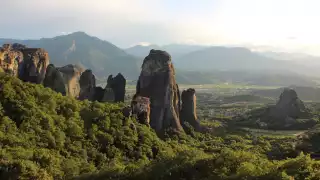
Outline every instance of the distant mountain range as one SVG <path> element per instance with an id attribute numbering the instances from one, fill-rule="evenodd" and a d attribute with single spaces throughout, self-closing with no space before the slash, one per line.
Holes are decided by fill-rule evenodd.
<path id="1" fill-rule="evenodd" d="M 320 57 L 303 54 L 280 52 L 275 52 L 267 51 L 261 52 L 251 51 L 250 49 L 242 47 L 207 46 L 176 44 L 170 44 L 172 45 L 159 46 L 155 45 L 145 46 L 140 45 L 125 49 L 126 52 L 137 57 L 144 58 L 151 49 L 158 48 L 166 51 L 170 53 L 175 64 L 176 68 L 183 70 L 205 71 L 220 70 L 225 70 L 232 71 L 236 70 L 251 71 L 266 71 L 287 72 L 303 74 L 314 76 L 320 74 L 318 70 L 320 67 Z"/>
<path id="2" fill-rule="evenodd" d="M 0 39 L 0 44 L 7 43 L 21 43 L 31 47 L 38 47 L 46 49 L 49 54 L 51 63 L 57 66 L 63 66 L 67 64 L 77 64 L 89 69 L 92 69 L 96 76 L 103 79 L 110 74 L 122 73 L 130 80 L 135 80 L 139 77 L 141 63 L 148 54 L 151 49 L 159 49 L 167 51 L 172 57 L 173 62 L 177 71 L 177 80 L 182 83 L 199 84 L 208 84 L 218 82 L 239 82 L 247 84 L 263 84 L 290 85 L 294 84 L 301 85 L 306 85 L 315 84 L 309 78 L 297 74 L 313 75 L 317 74 L 320 67 L 320 58 L 311 56 L 299 56 L 295 54 L 286 53 L 264 52 L 257 52 L 241 47 L 203 46 L 199 45 L 171 44 L 163 46 L 153 45 L 145 46 L 139 45 L 126 49 L 121 49 L 109 42 L 90 36 L 83 32 L 77 32 L 67 35 L 59 36 L 52 38 L 45 38 L 37 40 L 28 40 Z M 319 66 L 315 65 L 317 61 L 319 61 Z"/>
<path id="3" fill-rule="evenodd" d="M 50 58 L 50 62 L 58 66 L 63 66 L 67 64 L 78 64 L 83 66 L 86 68 L 92 69 L 95 74 L 100 77 L 105 77 L 111 74 L 115 74 L 119 72 L 123 73 L 127 77 L 139 76 L 139 71 L 138 58 L 128 54 L 123 50 L 110 43 L 88 35 L 83 32 L 77 32 L 67 35 L 65 35 L 52 38 L 45 38 L 38 40 L 20 40 L 4 39 L 0 39 L 1 44 L 9 42 L 11 43 L 15 42 L 24 44 L 30 47 L 38 47 L 46 49 L 48 51 Z"/>
<path id="4" fill-rule="evenodd" d="M 173 61 L 174 61 L 178 58 L 191 52 L 196 51 L 203 49 L 208 48 L 208 46 L 195 45 L 179 44 L 171 44 L 162 46 L 154 45 L 144 46 L 140 45 L 134 46 L 124 50 L 129 54 L 133 55 L 140 58 L 144 58 L 149 52 L 152 49 L 159 49 L 167 51 L 172 57 Z"/>

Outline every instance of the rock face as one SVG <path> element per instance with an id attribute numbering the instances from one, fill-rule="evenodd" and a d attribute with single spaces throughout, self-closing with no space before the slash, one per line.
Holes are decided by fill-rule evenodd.
<path id="1" fill-rule="evenodd" d="M 49 64 L 47 68 L 45 77 L 43 83 L 44 87 L 48 87 L 55 91 L 60 93 L 65 96 L 67 93 L 64 80 L 60 71 L 52 64 Z"/>
<path id="2" fill-rule="evenodd" d="M 280 96 L 279 100 L 275 106 L 275 107 L 270 110 L 270 116 L 274 117 L 278 119 L 284 119 L 282 120 L 291 119 L 295 119 L 299 117 L 306 112 L 306 108 L 303 103 L 298 97 L 296 91 L 292 89 L 287 88 L 286 87 Z"/>
<path id="3" fill-rule="evenodd" d="M 30 82 L 40 84 L 42 83 L 45 77 L 47 67 L 49 64 L 49 57 L 47 52 L 43 49 L 37 48 L 22 48 L 23 46 L 19 45 L 16 45 L 16 47 L 21 47 L 22 49 L 21 49 L 23 56 L 23 62 L 22 62 L 19 74 L 19 78 L 24 81 L 26 82 Z"/>
<path id="4" fill-rule="evenodd" d="M 192 125 L 195 129 L 196 130 L 200 130 L 200 124 L 197 117 L 196 108 L 196 100 L 195 89 L 190 89 L 192 88 L 185 90 L 182 93 L 182 98 L 181 96 L 182 102 L 182 106 L 181 110 L 180 115 L 181 122 L 187 122 Z"/>
<path id="5" fill-rule="evenodd" d="M 17 49 L 14 49 L 11 44 L 4 44 L 0 50 L 0 68 L 7 74 L 18 77 L 19 71 L 19 67 L 23 60 L 23 55 L 21 51 Z"/>
<path id="6" fill-rule="evenodd" d="M 135 116 L 139 123 L 144 124 L 148 126 L 150 125 L 150 99 L 146 97 L 138 96 L 140 95 L 135 95 L 133 98 L 132 103 L 131 101 L 132 114 L 135 115 Z"/>
<path id="7" fill-rule="evenodd" d="M 127 106 L 122 109 L 122 113 L 124 116 L 124 117 L 128 118 L 132 116 L 132 110 L 131 106 Z"/>
<path id="8" fill-rule="evenodd" d="M 27 48 L 27 46 L 22 44 L 17 43 L 13 43 L 15 44 L 12 44 L 12 48 L 16 50 L 22 50 Z"/>
<path id="9" fill-rule="evenodd" d="M 112 88 L 106 87 L 103 91 L 103 96 L 101 100 L 99 101 L 102 102 L 115 102 L 115 94 Z"/>
<path id="10" fill-rule="evenodd" d="M 73 65 L 69 65 L 62 67 L 57 68 L 53 66 L 55 65 L 50 64 L 47 69 L 48 72 L 46 74 L 45 79 L 43 83 L 45 87 L 49 87 L 54 90 L 68 96 L 74 97 L 78 97 L 80 92 L 80 86 L 79 81 L 81 72 L 78 68 Z"/>
<path id="11" fill-rule="evenodd" d="M 114 93 L 114 101 L 117 102 L 124 102 L 125 96 L 125 92 L 126 80 L 122 74 L 120 73 L 118 73 L 117 76 L 113 77 L 112 75 L 109 76 L 107 82 L 107 87 L 112 89 Z"/>
<path id="12" fill-rule="evenodd" d="M 86 70 L 81 74 L 79 82 L 80 86 L 80 91 L 79 100 L 82 100 L 87 99 L 91 101 L 94 100 L 95 89 L 96 85 L 96 81 L 95 77 L 92 72 L 91 70 Z"/>
<path id="13" fill-rule="evenodd" d="M 170 127 L 179 130 L 183 130 L 179 118 L 179 98 L 178 89 L 176 85 L 175 74 L 174 68 L 172 64 L 171 57 L 167 52 L 159 50 L 151 50 L 148 56 L 144 60 L 142 66 L 142 70 L 137 83 L 136 94 L 138 96 L 145 97 L 150 99 L 150 106 L 151 110 L 150 115 L 150 123 L 151 127 L 157 131 L 161 131 L 165 129 Z"/>
<path id="14" fill-rule="evenodd" d="M 101 87 L 95 87 L 94 92 L 93 101 L 96 101 L 101 102 L 104 96 L 104 92 L 105 90 Z"/>
<path id="15" fill-rule="evenodd" d="M 79 97 L 80 91 L 80 86 L 79 82 L 81 73 L 82 70 L 77 67 L 77 66 L 69 64 L 69 65 L 64 66 L 59 68 L 57 68 L 62 75 L 65 84 L 67 95 L 73 97 Z"/>

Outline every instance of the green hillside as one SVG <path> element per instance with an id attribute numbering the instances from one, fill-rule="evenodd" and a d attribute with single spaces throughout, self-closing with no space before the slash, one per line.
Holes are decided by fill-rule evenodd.
<path id="1" fill-rule="evenodd" d="M 177 68 L 176 78 L 179 84 L 216 84 L 223 83 L 236 84 L 249 85 L 272 86 L 289 86 L 293 85 L 302 86 L 315 86 L 316 82 L 312 78 L 293 73 L 279 72 L 250 70 L 246 71 L 236 70 L 211 70 L 213 71 L 205 70 L 200 70 L 196 71 L 196 70 L 189 71 Z M 174 67 L 179 67 L 178 65 Z"/>
<path id="2" fill-rule="evenodd" d="M 309 155 L 297 154 L 291 145 L 296 139 L 287 137 L 274 137 L 262 136 L 256 139 L 251 135 L 244 132 L 229 130 L 225 133 L 220 134 L 209 131 L 205 133 L 198 133 L 191 131 L 189 135 L 168 133 L 161 139 L 151 130 L 145 126 L 139 124 L 133 119 L 125 119 L 120 112 L 122 104 L 107 104 L 85 101 L 79 101 L 61 95 L 39 85 L 24 83 L 15 78 L 0 75 L 0 179 L 33 179 L 42 180 L 61 179 L 123 179 L 142 180 L 153 179 L 157 180 L 198 179 L 287 179 L 291 176 L 298 180 L 319 178 L 320 163 L 311 159 Z M 210 126 L 210 121 L 202 123 Z"/>

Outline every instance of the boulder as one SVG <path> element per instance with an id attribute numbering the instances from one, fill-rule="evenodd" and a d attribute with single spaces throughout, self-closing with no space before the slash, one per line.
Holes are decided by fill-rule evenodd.
<path id="1" fill-rule="evenodd" d="M 47 67 L 49 64 L 49 58 L 48 54 L 44 49 L 38 48 L 21 48 L 21 51 L 23 55 L 23 60 L 21 65 L 21 69 L 19 66 L 19 78 L 24 81 L 26 82 L 30 82 L 40 84 L 42 84 L 45 77 Z M 17 48 L 22 46 L 18 45 L 17 44 Z"/>
<path id="2" fill-rule="evenodd" d="M 139 123 L 144 124 L 148 126 L 150 125 L 150 99 L 146 97 L 138 96 L 140 95 L 135 95 L 133 98 L 132 103 L 131 101 L 132 114 L 135 116 Z"/>
<path id="3" fill-rule="evenodd" d="M 302 116 L 307 110 L 302 101 L 299 99 L 297 94 L 295 90 L 289 88 L 285 88 L 281 95 L 280 95 L 279 99 L 277 103 L 274 107 L 270 109 L 270 116 L 275 118 L 284 120 L 284 121 L 289 118 L 292 119 L 296 119 Z"/>
<path id="4" fill-rule="evenodd" d="M 158 132 L 168 128 L 172 128 L 179 131 L 183 131 L 179 118 L 179 98 L 178 89 L 176 85 L 175 75 L 175 71 L 171 60 L 171 56 L 167 52 L 159 50 L 154 50 L 152 49 L 147 57 L 143 60 L 142 68 L 137 85 L 136 91 L 136 95 L 150 99 L 150 106 L 151 110 L 150 115 L 150 125 Z"/>
<path id="5" fill-rule="evenodd" d="M 80 89 L 79 100 L 82 100 L 87 99 L 91 101 L 94 100 L 95 89 L 96 85 L 96 81 L 95 77 L 92 72 L 91 70 L 86 70 L 81 74 L 79 82 L 80 86 Z"/>
<path id="6" fill-rule="evenodd" d="M 114 96 L 114 101 L 117 102 L 124 102 L 125 96 L 126 79 L 124 77 L 121 73 L 118 73 L 117 76 L 113 77 L 112 75 L 109 75 L 107 82 L 107 86 L 105 87 L 112 88 L 115 98 Z"/>
<path id="7" fill-rule="evenodd" d="M 183 91 L 181 97 L 182 101 L 182 105 L 180 115 L 181 122 L 187 122 L 194 127 L 195 130 L 200 130 L 200 124 L 197 117 L 196 108 L 196 100 L 195 89 L 189 88 L 191 89 L 188 89 Z"/>

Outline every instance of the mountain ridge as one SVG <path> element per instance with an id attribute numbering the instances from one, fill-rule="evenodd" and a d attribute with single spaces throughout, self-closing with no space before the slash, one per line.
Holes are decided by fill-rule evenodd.
<path id="1" fill-rule="evenodd" d="M 81 31 L 66 35 L 62 35 L 51 38 L 42 38 L 38 40 L 28 40 L 0 39 L 0 43 L 18 43 L 25 44 L 30 47 L 40 47 L 46 49 L 49 54 L 51 62 L 57 66 L 63 66 L 67 64 L 77 64 L 93 71 L 97 78 L 104 79 L 111 74 L 116 74 L 120 72 L 129 80 L 135 80 L 139 76 L 140 66 L 143 60 L 149 53 L 150 49 L 161 49 L 167 51 L 171 56 L 176 69 L 180 72 L 177 76 L 178 81 L 194 84 L 198 82 L 205 83 L 215 83 L 218 76 L 218 81 L 235 81 L 244 80 L 244 83 L 257 83 L 258 78 L 249 79 L 242 73 L 235 73 L 238 71 L 252 71 L 256 72 L 263 71 L 275 71 L 274 74 L 285 73 L 312 74 L 319 69 L 311 64 L 307 67 L 298 63 L 276 59 L 271 57 L 266 57 L 266 55 L 252 51 L 248 48 L 242 47 L 208 46 L 180 44 L 172 44 L 161 46 L 152 44 L 149 46 L 136 46 L 126 49 L 122 49 L 109 42 L 87 34 Z M 262 75 L 261 79 L 275 79 L 270 72 L 267 76 Z M 312 83 L 301 79 L 299 85 L 311 84 Z M 218 73 L 210 73 L 209 78 L 201 77 L 209 71 Z M 230 71 L 229 74 L 236 76 L 232 77 L 223 71 Z M 283 80 L 288 79 L 288 77 L 283 77 Z M 279 84 L 287 84 L 289 83 L 283 82 Z M 131 50 L 135 52 L 127 52 Z M 134 55 L 138 51 L 138 55 Z M 266 81 L 266 84 L 271 83 Z"/>
<path id="2" fill-rule="evenodd" d="M 116 74 L 119 72 L 123 73 L 126 77 L 130 77 L 137 76 L 139 72 L 138 64 L 138 59 L 133 56 L 128 54 L 123 50 L 111 43 L 89 35 L 83 32 L 79 31 L 71 34 L 58 36 L 51 38 L 42 38 L 38 40 L 24 40 L 4 39 L 0 39 L 0 42 L 5 43 L 19 43 L 24 44 L 30 47 L 39 47 L 43 48 L 47 50 L 50 57 L 50 62 L 58 66 L 63 66 L 67 64 L 78 64 L 83 66 L 88 69 L 91 69 L 97 76 L 102 77 L 106 77 L 110 74 Z M 65 52 L 74 45 L 77 48 L 66 54 Z"/>

